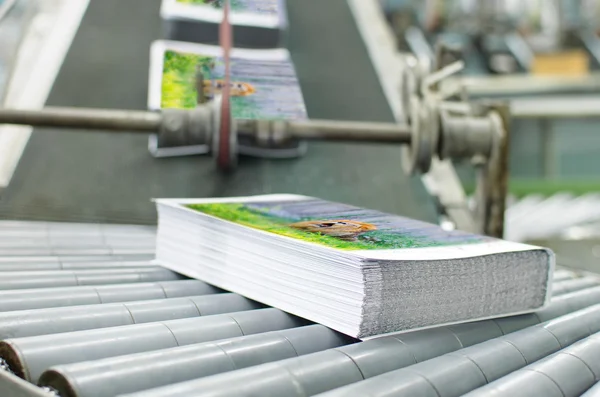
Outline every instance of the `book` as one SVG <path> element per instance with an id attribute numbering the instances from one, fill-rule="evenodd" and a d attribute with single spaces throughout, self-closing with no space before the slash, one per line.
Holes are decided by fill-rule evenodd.
<path id="1" fill-rule="evenodd" d="M 526 313 L 545 307 L 549 300 L 555 257 L 548 249 L 457 231 L 447 231 L 436 225 L 399 216 L 306 196 L 282 194 L 208 199 L 157 199 L 158 223 L 156 261 L 162 266 L 326 326 L 352 337 L 363 339 L 385 334 Z"/>
<path id="2" fill-rule="evenodd" d="M 282 49 L 243 49 L 235 48 L 230 51 L 231 73 L 231 99 L 232 115 L 234 119 L 298 120 L 308 118 L 303 95 L 288 50 Z M 203 94 L 208 101 L 218 93 L 224 77 L 224 71 L 221 48 L 217 46 L 171 41 L 154 41 L 151 47 L 151 53 L 148 104 L 150 111 L 166 108 L 191 109 L 198 105 L 197 77 L 199 72 L 203 77 Z M 302 156 L 306 151 L 306 143 L 296 140 L 291 140 L 282 146 L 266 146 L 258 144 L 248 137 L 239 137 L 238 142 L 238 150 L 241 155 L 270 158 L 292 158 Z M 183 147 L 174 147 L 165 142 L 161 142 L 157 135 L 151 135 L 149 139 L 149 151 L 156 157 L 176 156 L 204 154 L 210 150 L 207 145 L 200 143 Z"/>
<path id="3" fill-rule="evenodd" d="M 284 47 L 285 34 L 288 24 L 285 4 L 284 0 L 230 0 L 230 21 L 232 28 L 234 46 L 244 48 L 271 48 Z M 219 44 L 219 25 L 223 19 L 224 0 L 162 0 L 160 14 L 163 23 L 164 39 L 215 45 Z"/>

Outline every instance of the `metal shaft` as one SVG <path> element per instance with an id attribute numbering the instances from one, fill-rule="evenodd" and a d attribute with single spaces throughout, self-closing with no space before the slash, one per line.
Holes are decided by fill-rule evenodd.
<path id="1" fill-rule="evenodd" d="M 264 132 L 271 139 L 277 141 L 290 139 L 332 141 L 387 143 L 401 143 L 408 144 L 411 140 L 410 128 L 405 125 L 390 123 L 368 122 L 352 122 L 321 120 L 291 121 L 271 121 L 267 122 L 259 120 L 236 120 L 238 135 L 247 136 L 260 139 Z M 265 131 L 261 131 L 264 127 Z"/>
<path id="2" fill-rule="evenodd" d="M 144 111 L 133 111 L 98 109 L 47 107 L 39 110 L 5 109 L 0 109 L 0 124 L 8 124 L 29 125 L 35 127 L 68 128 L 113 131 L 118 132 L 123 131 L 142 132 L 146 133 L 158 131 L 162 118 L 161 114 Z"/>

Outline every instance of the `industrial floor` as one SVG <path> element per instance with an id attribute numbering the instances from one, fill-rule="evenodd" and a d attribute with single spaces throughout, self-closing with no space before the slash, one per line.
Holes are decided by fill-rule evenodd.
<path id="1" fill-rule="evenodd" d="M 350 203 L 430 221 L 435 221 L 433 204 L 419 179 L 405 177 L 400 168 L 399 148 L 394 146 L 318 143 L 311 144 L 307 155 L 301 160 L 271 161 L 243 159 L 237 173 L 226 176 L 217 174 L 211 157 L 195 157 L 156 160 L 148 154 L 146 136 L 127 134 L 118 135 L 77 131 L 35 130 L 10 184 L 0 199 L 0 218 L 147 224 L 156 222 L 156 215 L 151 199 L 155 197 L 200 197 L 246 195 L 269 193 L 300 193 Z M 104 108 L 145 109 L 146 103 L 150 42 L 161 37 L 159 14 L 160 0 L 92 0 L 53 88 L 47 105 Z M 288 0 L 290 22 L 289 47 L 293 57 L 311 118 L 374 121 L 392 121 L 392 115 L 345 0 Z"/>

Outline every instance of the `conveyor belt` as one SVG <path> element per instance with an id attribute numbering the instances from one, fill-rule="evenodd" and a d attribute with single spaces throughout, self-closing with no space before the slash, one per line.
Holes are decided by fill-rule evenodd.
<path id="1" fill-rule="evenodd" d="M 237 174 L 226 177 L 215 174 L 213 159 L 201 157 L 156 160 L 148 154 L 146 137 L 130 135 L 90 134 L 68 131 L 34 131 L 11 182 L 0 201 L 0 217 L 7 218 L 129 223 L 155 223 L 156 213 L 150 199 L 156 197 L 204 197 L 245 195 L 283 192 L 310 195 L 427 220 L 435 221 L 432 201 L 417 178 L 406 178 L 400 170 L 400 149 L 394 146 L 312 143 L 306 158 L 290 161 L 244 160 Z M 159 0 L 92 0 L 48 99 L 47 105 L 144 109 L 146 102 L 150 43 L 160 37 Z M 290 26 L 289 45 L 311 118 L 372 121 L 393 121 L 392 115 L 346 0 L 288 0 Z"/>
<path id="2" fill-rule="evenodd" d="M 579 396 L 600 380 L 600 278 L 561 268 L 555 272 L 551 305 L 533 314 L 449 326 L 382 337 L 359 342 L 326 328 L 196 280 L 192 280 L 158 267 L 137 251 L 136 244 L 153 239 L 153 228 L 138 226 L 108 226 L 0 221 L 3 249 L 14 252 L 11 247 L 42 247 L 46 250 L 61 249 L 61 255 L 34 256 L 27 252 L 0 255 L 0 369 L 0 395 L 9 397 L 48 396 L 74 397 L 154 396 L 309 396 L 321 394 L 335 396 L 458 396 L 473 391 L 477 397 L 492 391 L 510 390 L 512 396 L 548 395 Z M 123 248 L 131 241 L 135 253 L 106 254 L 105 247 L 121 239 Z M 96 255 L 89 249 L 103 247 Z"/>

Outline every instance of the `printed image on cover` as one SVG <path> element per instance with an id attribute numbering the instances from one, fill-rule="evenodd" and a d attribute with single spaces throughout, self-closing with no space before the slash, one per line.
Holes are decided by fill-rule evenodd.
<path id="1" fill-rule="evenodd" d="M 230 0 L 230 6 L 232 11 L 249 12 L 271 15 L 277 15 L 280 1 L 278 0 Z M 187 3 L 203 5 L 209 5 L 215 8 L 222 9 L 224 6 L 224 0 L 176 0 L 181 3 Z"/>
<path id="2" fill-rule="evenodd" d="M 231 57 L 231 96 L 233 117 L 237 119 L 303 119 L 307 117 L 304 101 L 293 64 L 289 61 L 251 60 Z M 167 50 L 164 57 L 161 103 L 161 108 L 194 108 L 197 103 L 196 78 L 197 71 L 201 71 L 204 77 L 204 95 L 208 99 L 219 93 L 223 85 L 224 65 L 220 57 L 198 55 Z"/>
<path id="3" fill-rule="evenodd" d="M 317 199 L 274 202 L 192 204 L 187 207 L 197 211 L 245 226 L 318 244 L 333 248 L 345 250 L 371 250 L 413 248 L 460 245 L 490 241 L 494 239 L 456 231 L 445 231 L 436 225 L 376 211 Z"/>

